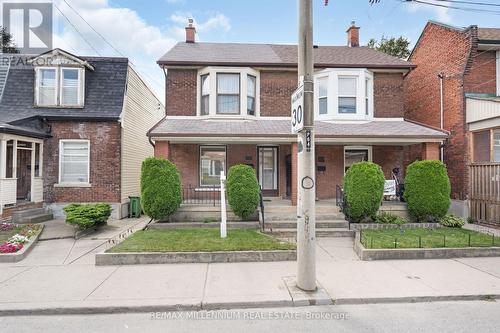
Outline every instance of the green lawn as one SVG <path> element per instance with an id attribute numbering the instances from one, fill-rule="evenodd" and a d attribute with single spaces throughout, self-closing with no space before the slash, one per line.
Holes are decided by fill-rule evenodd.
<path id="1" fill-rule="evenodd" d="M 362 230 L 362 244 L 367 248 L 381 249 L 388 248 L 421 248 L 466 247 L 483 247 L 500 246 L 500 237 L 493 237 L 493 236 L 469 230 L 457 228 L 443 228 L 431 229 L 419 228 L 402 230 L 398 229 L 376 230 Z"/>
<path id="2" fill-rule="evenodd" d="M 8 231 L 0 231 L 0 244 L 4 243 L 5 242 L 11 237 L 20 232 L 23 228 L 24 227 L 14 227 L 12 230 Z"/>
<path id="3" fill-rule="evenodd" d="M 268 235 L 263 234 L 255 230 L 239 229 L 232 229 L 228 230 L 227 239 L 220 238 L 220 232 L 218 228 L 194 228 L 190 229 L 160 230 L 154 230 L 138 231 L 121 243 L 106 252 L 193 252 L 234 251 L 257 250 L 286 250 L 295 249 L 295 245 L 287 242 L 280 241 Z"/>

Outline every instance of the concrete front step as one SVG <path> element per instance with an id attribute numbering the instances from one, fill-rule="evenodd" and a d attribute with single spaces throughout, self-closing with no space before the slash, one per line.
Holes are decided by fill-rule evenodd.
<path id="1" fill-rule="evenodd" d="M 316 229 L 316 237 L 354 237 L 355 233 L 353 230 L 344 229 L 340 228 L 324 228 L 320 229 Z M 297 230 L 293 228 L 289 228 L 273 229 L 271 230 L 266 227 L 265 233 L 272 235 L 279 238 L 296 238 Z"/>
<path id="2" fill-rule="evenodd" d="M 28 209 L 12 212 L 12 223 L 24 224 L 39 223 L 48 221 L 53 219 L 53 215 L 52 212 L 49 212 L 43 208 L 31 208 L 33 209 Z"/>
<path id="3" fill-rule="evenodd" d="M 336 228 L 340 228 L 349 229 L 349 223 L 344 220 L 333 220 L 329 221 L 316 221 L 316 229 L 329 228 L 335 229 Z M 269 221 L 265 220 L 265 226 L 274 229 L 289 229 L 297 227 L 297 221 Z"/>
<path id="4" fill-rule="evenodd" d="M 297 214 L 286 214 L 268 213 L 266 210 L 264 213 L 265 220 L 266 222 L 277 221 L 293 221 L 297 219 Z M 345 220 L 345 216 L 341 213 L 323 214 L 318 214 L 317 212 L 316 217 L 316 221 L 324 221 L 341 220 Z"/>

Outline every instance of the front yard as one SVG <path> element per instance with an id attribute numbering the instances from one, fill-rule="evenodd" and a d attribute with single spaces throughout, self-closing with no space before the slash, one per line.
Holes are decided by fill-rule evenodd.
<path id="1" fill-rule="evenodd" d="M 129 252 L 204 252 L 227 251 L 260 251 L 283 250 L 294 250 L 296 245 L 286 242 L 280 241 L 268 235 L 263 234 L 255 230 L 235 229 L 229 230 L 225 239 L 220 238 L 220 232 L 218 228 L 205 229 L 201 228 L 195 228 L 191 229 L 155 230 L 138 231 L 127 239 L 107 251 L 112 253 Z"/>
<path id="2" fill-rule="evenodd" d="M 469 230 L 457 228 L 450 228 L 442 227 L 434 229 L 417 228 L 413 229 L 396 229 L 374 230 L 363 230 L 361 234 L 361 242 L 365 248 L 370 249 L 419 248 L 454 248 L 477 247 L 500 247 L 500 237 L 498 237 Z"/>

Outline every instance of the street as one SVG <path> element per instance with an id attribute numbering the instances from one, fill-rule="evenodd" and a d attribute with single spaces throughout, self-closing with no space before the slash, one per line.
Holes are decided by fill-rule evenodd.
<path id="1" fill-rule="evenodd" d="M 385 332 L 498 332 L 500 328 L 500 303 L 493 301 L 461 301 L 459 302 L 447 302 L 395 304 L 350 305 L 292 308 L 188 312 L 118 314 L 114 315 L 79 315 L 12 317 L 0 317 L 0 331 L 6 333 L 14 332 L 18 333 L 39 331 L 54 332 L 66 332 L 70 330 L 76 332 L 165 332 L 235 332 L 236 328 L 251 332 Z"/>

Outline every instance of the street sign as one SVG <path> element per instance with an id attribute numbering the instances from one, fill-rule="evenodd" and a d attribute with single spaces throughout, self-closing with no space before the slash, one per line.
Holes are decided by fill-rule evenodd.
<path id="1" fill-rule="evenodd" d="M 291 119 L 292 133 L 297 133 L 303 130 L 304 124 L 303 110 L 304 104 L 304 90 L 303 85 L 299 87 L 293 93 L 291 97 Z"/>

